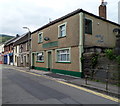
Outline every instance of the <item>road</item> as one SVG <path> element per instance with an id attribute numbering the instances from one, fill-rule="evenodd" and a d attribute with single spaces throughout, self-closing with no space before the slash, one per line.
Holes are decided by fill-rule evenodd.
<path id="1" fill-rule="evenodd" d="M 59 81 L 57 81 L 47 78 L 43 76 L 37 76 L 33 74 L 23 72 L 25 71 L 23 70 L 14 69 L 8 66 L 5 67 L 3 67 L 2 72 L 2 104 L 118 104 L 118 102 L 113 101 L 109 99 L 103 98 L 105 97 L 98 96 L 89 92 L 83 91 L 85 90 L 78 89 L 73 86 L 69 86 L 69 84 L 59 83 Z"/>

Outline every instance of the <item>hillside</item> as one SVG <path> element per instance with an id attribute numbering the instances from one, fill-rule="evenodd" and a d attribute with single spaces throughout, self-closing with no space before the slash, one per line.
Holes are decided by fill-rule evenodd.
<path id="1" fill-rule="evenodd" d="M 7 35 L 3 34 L 0 34 L 0 44 L 5 42 L 10 39 L 14 37 L 14 36 Z"/>

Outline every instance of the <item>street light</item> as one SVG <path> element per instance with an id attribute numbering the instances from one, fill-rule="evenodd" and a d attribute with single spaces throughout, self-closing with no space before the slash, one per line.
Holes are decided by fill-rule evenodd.
<path id="1" fill-rule="evenodd" d="M 23 27 L 23 29 L 27 29 L 30 33 L 30 29 L 27 27 Z"/>
<path id="2" fill-rule="evenodd" d="M 30 45 L 31 33 L 30 29 L 27 27 L 23 27 L 23 28 L 28 30 L 28 43 L 29 47 L 28 45 L 29 49 L 28 48 L 29 52 L 29 61 L 28 63 L 29 67 L 29 71 L 31 68 L 31 45 Z"/>

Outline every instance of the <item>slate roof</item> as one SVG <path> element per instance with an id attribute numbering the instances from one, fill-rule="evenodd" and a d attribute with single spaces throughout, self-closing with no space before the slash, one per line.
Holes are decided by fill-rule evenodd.
<path id="1" fill-rule="evenodd" d="M 120 27 L 120 24 L 118 24 L 114 22 L 108 20 L 99 16 L 93 14 L 82 9 L 78 9 L 66 15 L 51 22 L 47 24 L 32 32 L 31 34 L 36 33 L 38 31 L 48 27 L 52 25 L 65 19 L 77 14 L 81 12 L 82 12 L 91 16 L 95 17 L 99 19 L 107 22 L 115 25 Z"/>

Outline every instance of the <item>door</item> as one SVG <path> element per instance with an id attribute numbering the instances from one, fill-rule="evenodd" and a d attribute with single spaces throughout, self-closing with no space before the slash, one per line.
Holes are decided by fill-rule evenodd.
<path id="1" fill-rule="evenodd" d="M 7 55 L 5 55 L 4 58 L 4 64 L 7 64 L 8 58 L 7 60 Z"/>
<path id="2" fill-rule="evenodd" d="M 32 54 L 32 68 L 34 68 L 34 58 L 35 54 L 33 52 Z"/>
<path id="3" fill-rule="evenodd" d="M 24 56 L 23 66 L 26 67 L 26 56 Z"/>
<path id="4" fill-rule="evenodd" d="M 49 52 L 48 53 L 48 70 L 50 71 L 52 68 L 52 55 L 51 51 Z"/>

